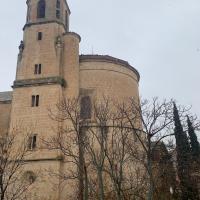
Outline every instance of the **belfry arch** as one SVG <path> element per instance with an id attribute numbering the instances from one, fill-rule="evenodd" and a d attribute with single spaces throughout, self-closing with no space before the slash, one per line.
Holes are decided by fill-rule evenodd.
<path id="1" fill-rule="evenodd" d="M 37 18 L 45 18 L 46 4 L 45 0 L 40 0 L 37 5 Z"/>

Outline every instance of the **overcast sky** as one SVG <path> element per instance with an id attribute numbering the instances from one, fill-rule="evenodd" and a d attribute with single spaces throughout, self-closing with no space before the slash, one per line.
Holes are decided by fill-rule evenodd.
<path id="1" fill-rule="evenodd" d="M 82 37 L 80 54 L 106 54 L 126 60 L 139 71 L 141 76 L 140 85 L 140 95 L 145 98 L 150 98 L 157 95 L 161 98 L 172 98 L 177 99 L 178 103 L 186 105 L 193 105 L 193 111 L 200 115 L 200 92 L 199 88 L 200 84 L 200 0 L 94 0 L 68 0 L 69 5 L 72 13 L 71 15 L 70 30 L 78 33 Z M 16 63 L 19 43 L 23 36 L 22 28 L 25 22 L 26 10 L 26 0 L 1 1 L 0 12 L 0 57 L 1 61 L 0 72 L 0 91 L 5 91 L 9 90 L 15 77 Z"/>

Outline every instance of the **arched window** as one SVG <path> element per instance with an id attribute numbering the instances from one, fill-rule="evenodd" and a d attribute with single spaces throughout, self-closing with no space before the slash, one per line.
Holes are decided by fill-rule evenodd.
<path id="1" fill-rule="evenodd" d="M 46 6 L 45 0 L 41 0 L 38 2 L 37 11 L 37 18 L 45 18 L 45 14 Z"/>
<path id="2" fill-rule="evenodd" d="M 81 98 L 80 106 L 81 104 L 80 117 L 83 119 L 89 119 L 91 118 L 92 106 L 91 100 L 89 96 L 86 96 L 84 97 Z"/>
<path id="3" fill-rule="evenodd" d="M 61 12 L 60 9 L 61 5 L 60 0 L 57 0 L 56 5 L 56 15 L 57 19 L 60 19 Z"/>

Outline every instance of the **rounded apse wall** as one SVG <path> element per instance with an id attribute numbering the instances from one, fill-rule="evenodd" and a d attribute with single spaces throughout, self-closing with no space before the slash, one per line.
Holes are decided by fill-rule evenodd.
<path id="1" fill-rule="evenodd" d="M 130 66 L 128 62 L 115 58 L 109 56 L 93 55 L 80 55 L 80 87 L 82 91 L 90 91 L 94 95 L 99 98 L 99 97 L 104 96 L 108 97 L 122 101 L 127 98 L 134 97 L 137 101 L 139 98 L 139 90 L 138 88 L 140 76 L 137 70 L 131 66 Z"/>

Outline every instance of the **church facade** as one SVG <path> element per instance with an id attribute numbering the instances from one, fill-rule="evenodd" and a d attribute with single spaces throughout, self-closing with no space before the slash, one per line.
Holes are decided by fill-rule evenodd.
<path id="1" fill-rule="evenodd" d="M 63 97 L 72 98 L 80 98 L 85 102 L 97 99 L 104 95 L 116 99 L 122 100 L 126 98 L 133 97 L 139 99 L 138 85 L 140 76 L 136 69 L 131 66 L 128 62 L 106 55 L 79 55 L 79 46 L 82 38 L 76 33 L 70 31 L 69 22 L 70 10 L 66 0 L 27 0 L 27 18 L 26 23 L 23 29 L 24 30 L 23 39 L 19 47 L 19 52 L 17 62 L 16 78 L 12 85 L 13 91 L 9 92 L 0 92 L 0 128 L 2 133 L 8 133 L 17 124 L 21 123 L 26 127 L 31 127 L 32 134 L 30 146 L 30 150 L 33 151 L 33 155 L 28 159 L 24 171 L 30 171 L 35 174 L 44 169 L 52 168 L 56 173 L 68 169 L 59 157 L 58 152 L 54 152 L 41 148 L 42 144 L 40 138 L 48 138 L 54 136 L 57 132 L 51 127 L 57 127 L 57 122 L 51 120 L 47 111 L 49 107 L 57 104 Z M 60 181 L 58 177 L 50 177 L 46 176 L 41 183 L 37 185 L 35 191 L 41 200 L 48 199 L 57 199 L 62 200 L 66 195 L 66 190 L 62 193 L 60 187 L 55 187 L 56 182 L 58 186 Z"/>

